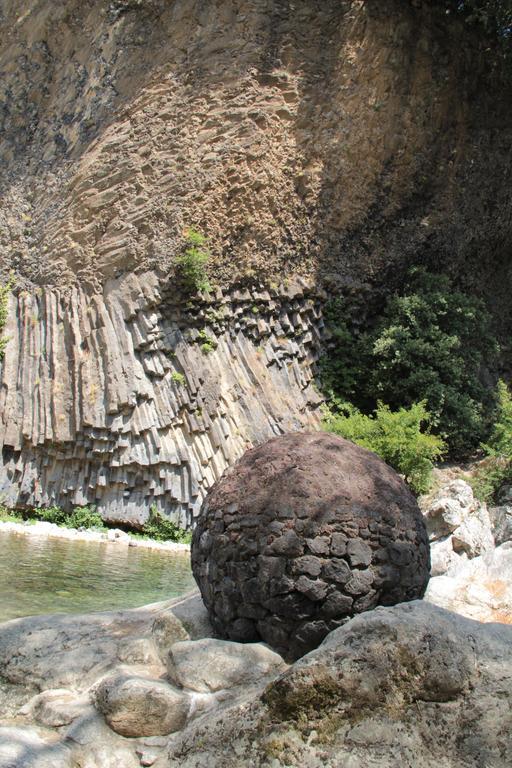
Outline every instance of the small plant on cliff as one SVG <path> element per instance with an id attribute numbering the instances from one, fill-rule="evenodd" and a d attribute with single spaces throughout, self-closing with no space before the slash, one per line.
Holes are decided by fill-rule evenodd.
<path id="1" fill-rule="evenodd" d="M 216 341 L 203 329 L 198 334 L 197 341 L 200 345 L 201 350 L 204 354 L 208 354 L 215 350 L 218 346 Z"/>
<path id="2" fill-rule="evenodd" d="M 397 471 L 403 475 L 413 491 L 419 494 L 427 491 L 430 485 L 433 462 L 441 457 L 445 448 L 443 440 L 429 432 L 431 419 L 424 402 L 414 404 L 409 408 L 401 408 L 394 412 L 386 405 L 379 403 L 373 415 L 365 415 L 352 405 L 337 401 L 332 409 L 326 408 L 324 414 L 324 428 L 376 453 Z"/>
<path id="3" fill-rule="evenodd" d="M 171 374 L 171 380 L 175 383 L 179 385 L 183 385 L 185 382 L 185 377 L 182 373 L 175 371 Z"/>
<path id="4" fill-rule="evenodd" d="M 207 241 L 206 237 L 199 232 L 193 229 L 188 229 L 185 236 L 186 246 L 184 253 L 177 257 L 177 263 L 184 285 L 189 292 L 209 292 L 211 288 L 206 271 L 206 266 L 210 258 L 210 253 L 206 245 Z"/>

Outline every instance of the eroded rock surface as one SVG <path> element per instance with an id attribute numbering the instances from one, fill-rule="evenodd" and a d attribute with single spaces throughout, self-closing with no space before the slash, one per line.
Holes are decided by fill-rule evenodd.
<path id="1" fill-rule="evenodd" d="M 432 569 L 432 575 L 437 576 L 455 568 L 467 560 L 493 550 L 495 545 L 492 521 L 486 504 L 475 498 L 471 486 L 462 479 L 455 479 L 440 488 L 436 493 L 421 500 L 430 542 Z"/>
<path id="2" fill-rule="evenodd" d="M 213 625 L 221 636 L 240 641 L 263 640 L 287 657 L 296 658 L 314 647 L 347 617 L 382 604 L 392 604 L 422 596 L 428 581 L 430 561 L 426 531 L 417 503 L 401 478 L 376 455 L 349 442 L 325 433 L 303 433 L 283 436 L 250 451 L 213 487 L 201 510 L 192 544 L 192 567 Z"/>
<path id="3" fill-rule="evenodd" d="M 496 768 L 508 768 L 512 746 L 512 667 L 510 653 L 512 627 L 476 623 L 423 602 L 413 602 L 360 614 L 340 629 L 333 631 L 319 648 L 298 661 L 249 704 L 245 703 L 192 724 L 170 744 L 168 755 L 154 763 L 159 768 L 250 768 L 282 766 L 325 768 L 366 768 L 371 765 L 387 768 L 409 765 L 419 768 L 455 768 L 491 765 Z"/>
<path id="4" fill-rule="evenodd" d="M 243 644 L 209 638 L 201 640 L 180 642 L 174 644 L 170 650 L 168 662 L 168 674 L 171 680 L 178 685 L 202 693 L 214 692 L 258 682 L 266 678 L 275 676 L 286 669 L 286 665 L 280 656 L 264 645 L 259 643 Z"/>
<path id="5" fill-rule="evenodd" d="M 131 676 L 126 673 L 106 678 L 98 685 L 94 693 L 94 702 L 97 708 L 105 717 L 107 723 L 116 733 L 128 737 L 166 735 L 181 729 L 185 724 L 190 707 L 190 702 L 186 696 L 164 681 Z"/>

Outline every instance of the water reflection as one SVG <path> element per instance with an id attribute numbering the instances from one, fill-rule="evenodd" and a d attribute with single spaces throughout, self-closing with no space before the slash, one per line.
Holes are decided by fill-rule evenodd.
<path id="1" fill-rule="evenodd" d="M 129 547 L 108 543 L 81 542 L 5 533 L 0 533 L 0 621 L 28 615 L 58 612 L 66 613 L 132 607 L 173 597 L 185 592 L 194 586 L 188 554 L 174 553 Z"/>

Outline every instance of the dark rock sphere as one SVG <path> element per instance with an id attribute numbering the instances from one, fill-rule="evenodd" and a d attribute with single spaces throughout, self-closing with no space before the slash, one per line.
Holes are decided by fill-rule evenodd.
<path id="1" fill-rule="evenodd" d="M 390 605 L 423 597 L 428 582 L 430 567 L 429 544 L 423 519 L 415 498 L 397 473 L 371 452 L 341 438 L 323 432 L 284 434 L 248 452 L 213 486 L 203 504 L 192 539 L 192 569 L 216 632 L 222 637 L 243 642 L 263 640 L 289 660 L 296 659 L 319 645 L 324 637 L 351 616 L 381 605 Z"/>

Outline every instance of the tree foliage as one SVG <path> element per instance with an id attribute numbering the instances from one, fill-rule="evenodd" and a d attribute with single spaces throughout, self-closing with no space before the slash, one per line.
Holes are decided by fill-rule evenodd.
<path id="1" fill-rule="evenodd" d="M 482 301 L 456 290 L 446 276 L 431 274 L 422 269 L 415 269 L 410 274 L 403 290 L 389 299 L 383 311 L 373 327 L 362 333 L 351 332 L 350 318 L 345 312 L 341 301 L 335 302 L 328 316 L 335 343 L 323 363 L 323 387 L 340 398 L 351 401 L 365 412 L 370 412 L 379 400 L 385 402 L 394 410 L 425 401 L 435 432 L 445 439 L 452 455 L 467 455 L 484 439 L 491 424 L 495 402 L 492 389 L 484 382 L 486 372 L 494 366 L 497 353 L 497 344 L 491 332 L 489 316 Z"/>

